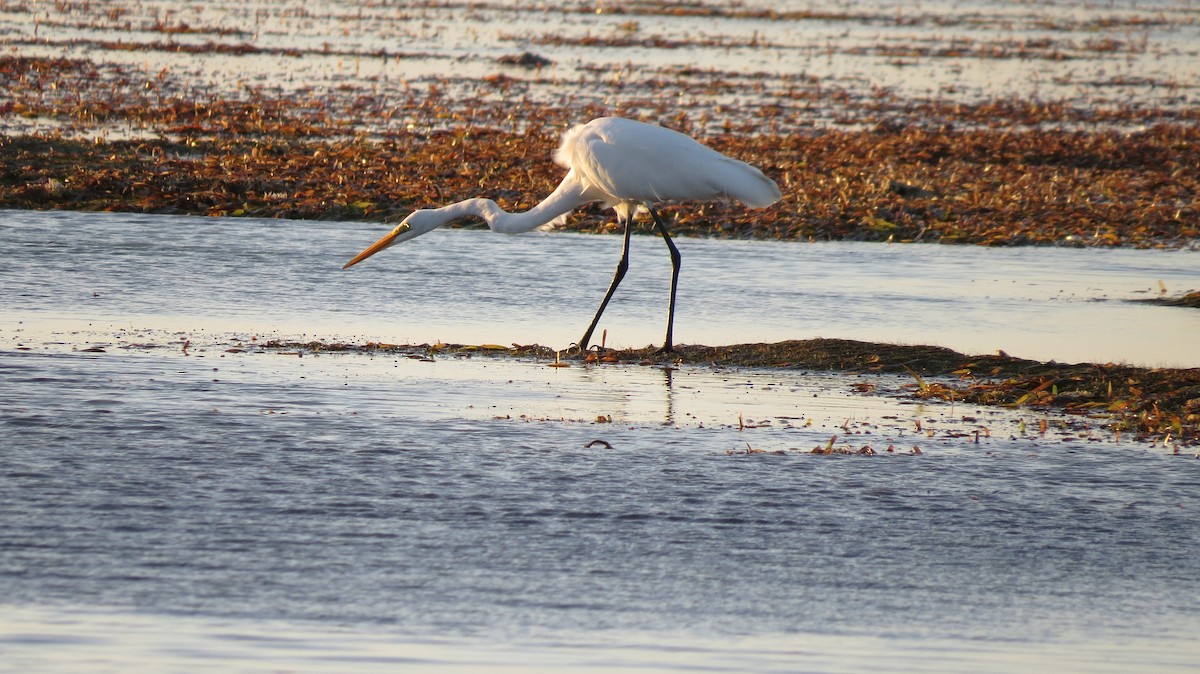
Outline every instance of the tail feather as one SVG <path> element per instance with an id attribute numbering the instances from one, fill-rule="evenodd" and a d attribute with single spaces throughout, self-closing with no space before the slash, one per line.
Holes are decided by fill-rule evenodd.
<path id="1" fill-rule="evenodd" d="M 723 163 L 722 170 L 713 176 L 723 196 L 737 200 L 752 208 L 763 208 L 778 202 L 782 197 L 781 191 L 776 183 L 755 167 L 741 161 L 726 157 L 727 161 Z"/>

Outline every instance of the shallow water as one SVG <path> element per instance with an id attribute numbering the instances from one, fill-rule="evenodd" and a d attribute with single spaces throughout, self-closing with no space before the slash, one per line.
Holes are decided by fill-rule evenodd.
<path id="1" fill-rule="evenodd" d="M 580 337 L 607 287 L 620 251 L 620 238 L 557 233 L 504 236 L 485 231 L 440 230 L 387 251 L 345 272 L 341 265 L 386 229 L 374 224 L 11 211 L 0 213 L 0 236 L 9 261 L 0 271 L 0 286 L 13 289 L 0 301 L 1 343 L 50 349 L 43 341 L 75 345 L 162 342 L 161 332 L 202 345 L 252 337 L 365 341 L 393 343 L 542 344 L 563 350 Z M 1193 367 L 1200 364 L 1194 336 L 1200 333 L 1200 316 L 1193 310 L 1128 302 L 1200 289 L 1200 252 L 1048 248 L 987 249 L 955 246 L 681 240 L 683 260 L 675 332 L 675 342 L 714 345 L 823 337 L 938 345 L 969 353 L 1005 352 L 1025 358 Z M 663 340 L 670 261 L 659 238 L 634 237 L 630 271 L 601 322 L 610 346 L 642 346 Z"/>
<path id="2" fill-rule="evenodd" d="M 1197 661 L 1200 613 L 1193 599 L 1200 528 L 1190 506 L 1200 482 L 1200 460 L 1112 436 L 1098 422 L 1039 413 L 929 404 L 854 392 L 857 382 L 895 394 L 905 378 L 703 368 L 567 367 L 500 358 L 372 356 L 266 351 L 254 345 L 270 337 L 401 341 L 542 342 L 564 347 L 588 318 L 610 275 L 619 239 L 556 234 L 507 237 L 476 231 L 438 231 L 343 273 L 339 265 L 378 233 L 373 225 L 0 211 L 0 244 L 6 252 L 0 301 L 0 648 L 11 671 L 303 671 L 354 670 L 909 671 L 1185 671 Z M 1117 301 L 1193 282 L 1195 253 L 1050 249 L 984 250 L 938 246 L 775 244 L 682 240 L 685 267 L 678 334 L 684 342 L 741 341 L 741 332 L 805 338 L 811 322 L 842 321 L 853 337 L 897 336 L 962 347 L 975 333 L 1007 342 L 1033 324 L 1052 342 L 1124 357 L 1110 340 L 1073 332 L 1092 311 L 1117 324 L 1136 311 L 1169 344 L 1171 321 L 1190 312 Z M 628 283 L 610 308 L 610 341 L 655 341 L 666 281 L 661 243 L 639 238 Z M 828 443 L 841 450 L 872 446 L 877 456 L 812 455 Z M 1188 360 L 1186 352 L 1162 350 L 1154 358 Z"/>

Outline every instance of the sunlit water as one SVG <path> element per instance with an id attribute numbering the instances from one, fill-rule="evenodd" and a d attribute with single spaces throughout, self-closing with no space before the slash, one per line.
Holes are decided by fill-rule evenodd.
<path id="1" fill-rule="evenodd" d="M 75 344 L 155 341 L 142 330 L 174 331 L 198 344 L 230 337 L 381 341 L 389 343 L 539 344 L 564 349 L 580 337 L 608 285 L 620 251 L 620 238 L 556 233 L 509 236 L 483 231 L 440 230 L 386 251 L 347 271 L 340 266 L 387 229 L 378 224 L 63 213 L 0 212 L 0 240 L 6 252 L 0 282 L 7 292 L 0 301 L 4 343 L 42 349 L 45 341 Z M 681 240 L 683 261 L 675 329 L 675 342 L 714 345 L 823 337 L 940 345 L 970 354 L 1004 352 L 1031 359 L 1187 367 L 1200 366 L 1200 314 L 1191 310 L 1130 302 L 1200 289 L 1200 252 L 1051 248 L 988 249 L 964 246 Z M 630 270 L 601 323 L 610 346 L 642 346 L 663 340 L 670 261 L 658 237 L 634 237 Z"/>
<path id="2" fill-rule="evenodd" d="M 623 12 L 623 3 L 550 1 L 534 3 L 416 2 L 361 3 L 348 0 L 216 0 L 199 4 L 177 0 L 111 0 L 105 4 L 28 0 L 0 6 L 0 46 L 27 56 L 82 58 L 123 71 L 112 80 L 149 80 L 163 100 L 247 97 L 252 92 L 379 106 L 362 120 L 360 131 L 388 133 L 445 122 L 394 114 L 396 103 L 437 90 L 443 104 L 483 102 L 513 106 L 529 103 L 572 108 L 600 105 L 634 116 L 666 98 L 697 123 L 710 118 L 713 127 L 752 120 L 766 107 L 781 133 L 854 122 L 873 124 L 875 115 L 849 105 L 895 96 L 898 101 L 971 102 L 1012 97 L 1108 108 L 1131 105 L 1184 110 L 1194 105 L 1200 85 L 1197 48 L 1200 26 L 1192 0 L 1095 3 L 1085 0 L 1009 3 L 960 0 L 855 3 L 805 0 L 687 3 L 732 12 Z M 66 130 L 64 120 L 11 115 L 0 118 L 0 129 Z M 100 136 L 153 136 L 164 131 L 98 125 L 75 132 Z M 522 68 L 501 62 L 529 50 L 551 62 L 542 68 Z M 74 86 L 68 86 L 63 106 L 75 107 Z M 38 95 L 55 99 L 63 94 L 48 89 Z"/>
<path id="3" fill-rule="evenodd" d="M 628 366 L 551 368 L 540 362 L 499 358 L 338 355 L 258 349 L 270 337 L 355 341 L 539 342 L 565 347 L 586 323 L 608 280 L 620 239 L 557 234 L 508 237 L 477 231 L 437 231 L 344 272 L 339 265 L 378 233 L 378 225 L 6 211 L 0 213 L 0 564 L 0 671 L 555 671 L 574 670 L 835 671 L 1188 670 L 1200 657 L 1194 583 L 1200 572 L 1193 502 L 1200 484 L 1200 460 L 1111 435 L 1100 423 L 1031 411 L 916 404 L 901 397 L 856 393 L 855 382 L 899 394 L 905 378 L 793 372 Z M 678 335 L 681 341 L 715 343 L 831 335 L 937 343 L 1043 357 L 1196 364 L 1184 342 L 1198 327 L 1187 310 L 1129 304 L 1123 300 L 1197 284 L 1196 253 L 685 241 Z M 631 274 L 609 310 L 609 342 L 640 344 L 659 340 L 667 270 L 660 241 L 638 237 Z M 812 447 L 873 448 L 876 456 L 812 455 Z"/>

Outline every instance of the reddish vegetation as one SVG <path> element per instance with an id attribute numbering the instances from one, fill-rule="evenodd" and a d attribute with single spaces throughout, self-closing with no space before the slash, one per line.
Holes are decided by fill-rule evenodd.
<path id="1" fill-rule="evenodd" d="M 1200 236 L 1200 126 L 1159 126 L 1136 134 L 993 130 L 941 131 L 911 128 L 827 132 L 811 136 L 723 136 L 706 138 L 715 147 L 758 164 L 781 185 L 785 195 L 783 203 L 761 212 L 723 204 L 673 206 L 674 230 L 685 235 L 747 238 L 884 240 L 971 243 L 987 245 L 1052 244 L 1153 247 L 1187 245 Z M 95 143 L 43 137 L 0 137 L 0 206 L 24 208 L 58 208 L 320 219 L 373 219 L 474 196 L 492 197 L 507 209 L 526 209 L 552 190 L 563 172 L 549 160 L 561 129 L 536 126 L 526 133 L 464 128 L 373 141 L 311 139 L 294 129 L 289 135 L 242 118 L 262 105 L 227 105 L 189 111 L 182 122 L 231 136 L 179 143 L 161 140 Z M 571 219 L 568 227 L 593 231 L 614 227 L 611 215 L 595 207 Z"/>
<path id="2" fill-rule="evenodd" d="M 564 109 L 445 99 L 436 87 L 387 107 L 367 96 L 269 96 L 260 92 L 243 99 L 187 97 L 167 71 L 149 80 L 139 72 L 86 60 L 0 56 L 0 84 L 8 96 L 0 102 L 0 117 L 49 120 L 76 129 L 75 135 L 0 136 L 0 207 L 60 208 L 271 217 L 372 219 L 473 196 L 488 196 L 510 209 L 524 209 L 551 191 L 563 173 L 549 158 L 563 129 L 570 123 L 623 110 L 597 107 Z M 778 107 L 763 106 L 752 130 L 730 126 L 716 134 L 666 104 L 638 113 L 696 135 L 722 151 L 760 166 L 784 188 L 784 202 L 762 212 L 719 204 L 674 206 L 674 230 L 685 235 L 750 238 L 927 241 L 992 245 L 1051 244 L 1154 247 L 1188 245 L 1200 237 L 1200 128 L 1187 111 L 1124 109 L 1081 110 L 1060 104 L 1015 100 L 953 105 L 884 99 L 871 102 L 863 116 L 874 127 L 803 133 L 787 129 Z M 74 139 L 91 129 L 123 126 L 147 136 L 142 140 L 93 143 Z M 573 218 L 567 227 L 595 231 L 613 227 L 611 215 L 594 208 Z M 489 86 L 509 87 L 512 80 L 498 76 Z M 1111 130 L 1147 124 L 1136 133 Z M 385 124 L 390 119 L 411 120 L 403 126 Z M 921 119 L 921 125 L 895 121 Z"/>

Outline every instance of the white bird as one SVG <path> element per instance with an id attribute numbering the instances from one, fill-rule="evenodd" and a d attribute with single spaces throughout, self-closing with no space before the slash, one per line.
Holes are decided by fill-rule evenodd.
<path id="1" fill-rule="evenodd" d="M 665 342 L 661 351 L 670 352 L 673 348 L 673 317 L 681 257 L 654 205 L 667 201 L 734 199 L 754 208 L 767 207 L 782 198 L 775 182 L 750 165 L 717 152 L 682 133 L 659 126 L 617 117 L 604 117 L 568 129 L 553 159 L 569 171 L 550 196 L 525 212 L 508 213 L 490 199 L 472 198 L 440 208 L 415 210 L 387 234 L 349 261 L 343 268 L 347 268 L 388 247 L 416 237 L 455 220 L 467 217 L 482 218 L 494 232 L 521 233 L 563 220 L 569 212 L 590 202 L 601 202 L 615 210 L 619 222 L 624 226 L 624 246 L 612 282 L 592 321 L 576 347 L 584 352 L 607 304 L 627 271 L 631 228 L 639 207 L 649 213 L 671 253 L 672 275 Z"/>

